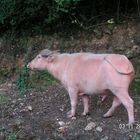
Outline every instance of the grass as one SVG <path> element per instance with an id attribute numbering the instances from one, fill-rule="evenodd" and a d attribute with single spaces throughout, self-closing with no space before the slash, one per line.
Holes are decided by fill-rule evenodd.
<path id="1" fill-rule="evenodd" d="M 11 132 L 6 135 L 6 140 L 16 140 L 17 134 L 17 132 Z"/>
<path id="2" fill-rule="evenodd" d="M 20 94 L 25 94 L 27 90 L 32 88 L 39 89 L 43 89 L 50 85 L 52 85 L 56 83 L 56 80 L 46 71 L 34 72 L 31 74 L 29 70 L 25 67 L 21 70 L 21 71 L 19 75 L 19 76 L 15 82 L 17 87 L 20 92 Z"/>
<path id="3" fill-rule="evenodd" d="M 26 91 L 28 87 L 28 82 L 29 84 L 28 79 L 29 75 L 29 71 L 26 67 L 26 65 L 21 71 L 19 75 L 19 76 L 15 82 L 17 87 L 21 94 L 24 94 Z"/>
<path id="4" fill-rule="evenodd" d="M 6 112 L 6 108 L 8 104 L 8 97 L 4 96 L 5 95 L 0 95 L 0 117 L 4 118 Z"/>
<path id="5" fill-rule="evenodd" d="M 58 82 L 52 77 L 54 76 L 52 76 L 46 71 L 42 71 L 38 72 L 35 72 L 29 77 L 30 79 L 29 78 L 30 88 L 43 89 L 47 87 L 48 86 L 56 84 Z"/>
<path id="6" fill-rule="evenodd" d="M 130 89 L 133 91 L 131 92 L 138 93 L 140 94 L 140 77 L 136 77 L 132 83 Z"/>
<path id="7" fill-rule="evenodd" d="M 6 96 L 2 95 L 0 95 L 0 118 L 2 122 L 0 125 L 1 128 L 3 128 L 3 124 L 4 126 L 3 122 L 6 111 L 6 109 L 8 102 L 8 98 Z"/>
<path id="8" fill-rule="evenodd" d="M 140 136 L 139 136 L 135 133 L 132 139 L 133 140 L 140 140 Z"/>
<path id="9" fill-rule="evenodd" d="M 6 106 L 8 102 L 8 98 L 6 96 L 2 95 L 0 95 L 0 108 L 5 108 L 5 106 Z"/>

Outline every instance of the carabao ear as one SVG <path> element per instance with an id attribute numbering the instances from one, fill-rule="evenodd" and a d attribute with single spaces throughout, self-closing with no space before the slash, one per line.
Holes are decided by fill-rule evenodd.
<path id="1" fill-rule="evenodd" d="M 57 55 L 56 54 L 52 54 L 48 56 L 47 59 L 48 62 L 51 63 L 55 61 L 56 61 L 57 57 Z"/>
<path id="2" fill-rule="evenodd" d="M 47 60 L 49 63 L 52 62 L 56 61 L 58 55 L 60 54 L 58 50 L 55 50 L 53 51 L 48 55 Z"/>
<path id="3" fill-rule="evenodd" d="M 42 57 L 46 58 L 48 62 L 52 62 L 55 61 L 56 58 L 58 54 L 60 54 L 58 50 L 51 51 L 47 49 L 45 49 L 40 52 L 40 53 Z"/>

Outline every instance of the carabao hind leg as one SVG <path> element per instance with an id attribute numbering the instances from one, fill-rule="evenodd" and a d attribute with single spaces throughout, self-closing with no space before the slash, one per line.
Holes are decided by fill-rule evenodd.
<path id="1" fill-rule="evenodd" d="M 128 113 L 129 125 L 133 124 L 134 122 L 134 103 L 132 99 L 129 95 L 128 93 L 128 89 L 126 88 L 119 88 L 115 90 L 113 88 L 112 92 L 115 93 L 113 94 L 117 96 L 120 101 L 124 106 L 126 109 Z"/>
<path id="2" fill-rule="evenodd" d="M 84 108 L 84 110 L 82 114 L 84 116 L 88 115 L 89 113 L 89 96 L 87 95 L 82 95 L 83 104 Z"/>
<path id="3" fill-rule="evenodd" d="M 121 102 L 118 97 L 114 96 L 112 105 L 110 109 L 109 108 L 108 112 L 103 115 L 103 117 L 111 117 L 113 114 L 115 110 L 121 103 Z"/>

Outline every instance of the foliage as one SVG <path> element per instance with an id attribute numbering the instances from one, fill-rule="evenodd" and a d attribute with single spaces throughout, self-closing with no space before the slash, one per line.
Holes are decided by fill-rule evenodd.
<path id="1" fill-rule="evenodd" d="M 17 132 L 10 132 L 12 133 L 8 133 L 6 136 L 6 140 L 16 140 L 17 138 L 16 139 L 17 135 Z"/>
<path id="2" fill-rule="evenodd" d="M 16 81 L 16 85 L 21 94 L 24 94 L 26 91 L 28 86 L 28 82 L 29 72 L 27 71 L 29 71 L 26 67 L 26 65 L 21 71 L 17 80 Z"/>
<path id="3" fill-rule="evenodd" d="M 2 95 L 0 95 L 0 108 L 1 108 L 6 105 L 8 101 L 7 97 L 6 97 Z"/>
<path id="4" fill-rule="evenodd" d="M 21 71 L 17 80 L 16 81 L 16 85 L 21 94 L 25 94 L 26 90 L 31 88 L 42 89 L 45 87 L 56 83 L 55 79 L 46 71 L 39 72 L 35 72 L 31 75 L 29 75 L 29 71 L 25 66 Z"/>
<path id="5" fill-rule="evenodd" d="M 30 76 L 29 80 L 30 84 L 30 88 L 33 88 L 40 89 L 40 90 L 45 88 L 45 90 L 47 86 L 51 85 L 56 84 L 57 81 L 54 79 L 52 75 L 51 75 L 46 71 L 42 71 L 40 72 L 36 72 L 31 75 Z"/>
<path id="6" fill-rule="evenodd" d="M 35 30 L 40 30 L 41 26 L 44 27 L 46 24 L 55 22 L 58 18 L 61 18 L 61 14 L 63 13 L 67 13 L 72 9 L 75 7 L 71 8 L 70 8 L 71 6 L 76 4 L 79 0 L 51 0 L 53 1 L 45 0 L 35 0 L 37 1 L 31 0 L 23 0 L 25 1 L 19 0 L 1 0 L 0 3 L 1 7 L 0 5 L 0 28 L 3 32 L 4 31 L 8 29 L 15 30 L 31 30 L 32 32 Z"/>
<path id="7" fill-rule="evenodd" d="M 0 117 L 4 117 L 5 115 L 6 110 L 8 103 L 8 97 L 4 95 L 0 95 Z M 1 123 L 1 125 L 2 125 L 2 124 Z"/>
<path id="8" fill-rule="evenodd" d="M 136 77 L 132 83 L 131 89 L 133 92 L 138 93 L 140 92 L 140 85 L 139 87 L 140 83 L 140 77 Z"/>
<path id="9" fill-rule="evenodd" d="M 140 140 L 140 138 L 135 132 L 135 134 L 132 140 Z"/>
<path id="10" fill-rule="evenodd" d="M 106 0 L 108 1 L 102 0 L 101 1 L 95 0 L 34 0 L 0 0 L 0 28 L 1 34 L 5 33 L 8 31 L 15 33 L 21 34 L 21 32 L 27 33 L 25 32 L 27 32 L 31 34 L 38 33 L 46 32 L 48 28 L 52 29 L 52 28 L 56 27 L 60 28 L 60 25 L 62 27 L 65 25 L 81 25 L 86 24 L 90 25 L 98 23 L 102 19 L 106 21 L 111 18 L 114 17 L 117 21 L 121 19 L 120 17 L 122 13 L 126 15 L 126 18 L 128 13 L 136 13 L 136 15 L 140 15 L 139 4 L 137 0 L 128 0 L 124 1 L 116 0 L 118 1 L 112 0 Z"/>

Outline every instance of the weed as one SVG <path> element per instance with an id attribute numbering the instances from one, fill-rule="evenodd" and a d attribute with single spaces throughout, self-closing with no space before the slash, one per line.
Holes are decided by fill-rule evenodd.
<path id="1" fill-rule="evenodd" d="M 140 137 L 135 133 L 134 138 L 133 136 L 132 140 L 140 140 Z"/>
<path id="2" fill-rule="evenodd" d="M 2 123 L 1 122 L 1 127 L 3 127 L 4 123 L 3 125 L 3 120 L 5 116 L 6 112 L 6 108 L 8 103 L 8 98 L 6 96 L 2 95 L 0 95 L 0 116 Z"/>
<path id="3" fill-rule="evenodd" d="M 46 88 L 48 86 L 56 83 L 56 81 L 47 71 L 35 72 L 34 74 L 30 75 L 29 76 L 29 71 L 27 67 L 25 66 L 21 71 L 19 76 L 17 80 L 16 81 L 16 85 L 21 94 L 26 94 L 24 93 L 28 90 L 27 89 L 31 88 L 42 89 L 45 87 Z"/>
<path id="4" fill-rule="evenodd" d="M 28 62 L 30 54 L 31 54 L 32 50 L 32 47 L 34 46 L 28 47 L 31 45 L 30 42 L 29 40 L 28 42 L 28 38 L 24 38 L 19 40 L 19 44 L 24 48 L 29 48 L 25 51 L 27 51 L 24 57 L 24 62 L 25 64 L 23 68 L 19 71 L 19 75 L 16 81 L 15 80 L 16 86 L 20 92 L 21 94 L 25 94 L 26 91 L 28 87 L 28 85 L 29 81 L 28 83 L 29 72 L 28 68 L 26 66 Z"/>
<path id="5" fill-rule="evenodd" d="M 56 80 L 52 77 L 54 76 L 52 76 L 46 71 L 42 71 L 40 72 L 36 72 L 31 76 L 30 77 L 30 81 L 29 79 L 30 83 L 30 87 L 39 89 L 43 89 L 45 87 L 46 88 L 48 86 L 56 83 Z"/>
<path id="6" fill-rule="evenodd" d="M 140 83 L 140 77 L 136 77 L 132 83 L 131 88 L 130 88 L 133 92 L 138 93 L 140 93 L 140 85 L 139 87 Z"/>
<path id="7" fill-rule="evenodd" d="M 5 107 L 8 101 L 7 97 L 6 97 L 2 95 L 0 95 L 0 108 Z"/>
<path id="8" fill-rule="evenodd" d="M 17 132 L 11 132 L 6 135 L 6 140 L 16 140 L 17 134 Z"/>
<path id="9" fill-rule="evenodd" d="M 24 94 L 26 92 L 28 85 L 28 83 L 29 71 L 26 66 L 24 66 L 24 67 L 21 71 L 18 78 L 15 83 L 16 83 L 16 85 L 21 94 Z"/>

